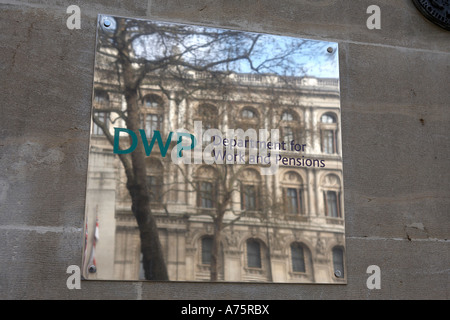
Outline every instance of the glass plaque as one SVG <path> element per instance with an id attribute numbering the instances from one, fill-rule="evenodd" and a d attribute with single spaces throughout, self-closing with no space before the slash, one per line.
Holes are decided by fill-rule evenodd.
<path id="1" fill-rule="evenodd" d="M 346 283 L 343 177 L 338 51 L 338 43 L 201 26 L 98 15 L 85 221 L 85 235 L 83 250 L 83 275 L 84 279 L 235 282 L 319 283 Z"/>

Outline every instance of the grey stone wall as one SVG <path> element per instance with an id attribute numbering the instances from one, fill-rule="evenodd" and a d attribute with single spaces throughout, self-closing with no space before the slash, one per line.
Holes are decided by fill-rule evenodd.
<path id="1" fill-rule="evenodd" d="M 0 299 L 7 299 L 358 299 L 449 299 L 450 293 L 450 87 L 450 33 L 432 24 L 419 13 L 410 0 L 344 1 L 319 0 L 253 1 L 199 1 L 43 0 L 16 1 L 0 0 Z M 69 290 L 66 285 L 68 266 L 81 264 L 82 242 L 96 20 L 98 13 L 199 24 L 339 42 L 340 49 L 341 90 L 348 285 L 320 285 L 276 284 L 82 281 L 80 290 Z M 369 30 L 366 26 L 367 6 L 377 4 L 381 10 L 381 30 Z M 81 8 L 81 30 L 68 30 L 66 8 L 73 3 Z M 381 289 L 368 290 L 366 269 L 370 264 L 381 267 Z"/>

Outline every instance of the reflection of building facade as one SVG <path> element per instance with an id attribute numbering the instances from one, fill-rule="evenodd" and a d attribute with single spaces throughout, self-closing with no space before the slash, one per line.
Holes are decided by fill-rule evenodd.
<path id="1" fill-rule="evenodd" d="M 215 127 L 223 132 L 230 128 L 280 128 L 280 141 L 293 141 L 307 145 L 304 152 L 282 151 L 287 160 L 274 175 L 261 175 L 259 165 L 234 166 L 235 189 L 224 221 L 231 224 L 222 230 L 219 281 L 330 282 L 343 282 L 346 276 L 344 258 L 345 246 L 342 163 L 340 133 L 340 105 L 338 80 L 308 77 L 283 79 L 268 75 L 235 75 L 228 76 L 228 84 L 220 90 L 212 88 L 196 91 L 182 99 L 177 99 L 176 84 L 170 93 L 162 93 L 157 85 L 148 80 L 141 87 L 141 127 L 150 139 L 154 130 L 160 131 L 164 141 L 170 131 L 184 128 L 192 132 L 194 120 L 202 120 L 204 130 Z M 163 157 L 155 150 L 147 159 L 147 178 L 164 252 L 170 280 L 209 280 L 213 227 L 212 218 L 221 190 L 218 181 L 223 165 L 183 164 L 184 175 L 172 162 L 169 156 Z M 95 249 L 97 272 L 85 276 L 96 279 L 142 279 L 139 232 L 131 208 L 131 203 L 125 186 L 126 180 L 120 163 L 113 153 L 111 144 L 106 140 L 100 128 L 94 124 L 92 130 L 87 199 L 87 213 L 90 231 L 88 241 L 92 241 L 92 223 L 98 218 L 100 236 Z M 106 83 L 98 72 L 95 85 L 94 110 L 97 117 L 110 125 L 110 129 L 124 125 L 113 110 L 125 110 L 124 97 L 114 89 L 114 83 Z M 203 78 L 201 73 L 193 73 L 188 76 L 192 80 Z M 324 160 L 325 168 L 312 163 L 313 159 Z M 288 160 L 293 158 L 303 161 L 301 167 Z M 209 143 L 212 138 L 204 134 L 202 141 Z"/>

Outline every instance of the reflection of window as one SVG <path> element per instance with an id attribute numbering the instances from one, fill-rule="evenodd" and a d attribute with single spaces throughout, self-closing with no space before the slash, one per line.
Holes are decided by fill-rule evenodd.
<path id="1" fill-rule="evenodd" d="M 336 277 L 340 278 L 344 278 L 344 256 L 343 249 L 338 247 L 334 247 L 332 251 L 333 259 L 333 263 L 334 273 Z"/>
<path id="2" fill-rule="evenodd" d="M 252 211 L 260 210 L 260 202 L 261 198 L 260 194 L 261 190 L 260 188 L 261 182 L 261 177 L 258 171 L 251 169 L 243 170 L 239 177 L 241 198 L 241 210 L 245 210 Z"/>
<path id="3" fill-rule="evenodd" d="M 334 130 L 322 130 L 322 150 L 324 153 L 331 154 L 336 153 L 336 131 Z"/>
<path id="4" fill-rule="evenodd" d="M 250 108 L 247 107 L 243 109 L 241 113 L 242 117 L 246 119 L 253 119 L 257 118 L 257 113 L 253 110 Z"/>
<path id="5" fill-rule="evenodd" d="M 203 136 L 203 140 L 202 138 L 203 143 L 207 143 L 205 144 L 211 143 L 212 139 L 212 136 L 206 133 L 206 130 L 211 129 L 218 128 L 218 118 L 219 116 L 217 108 L 215 106 L 208 104 L 203 104 L 199 106 L 198 110 L 198 114 L 196 115 L 196 119 L 201 121 L 202 122 Z"/>
<path id="6" fill-rule="evenodd" d="M 150 195 L 150 200 L 151 202 L 160 203 L 162 202 L 162 191 L 163 185 L 162 180 L 162 176 L 147 176 L 147 185 L 149 189 Z"/>
<path id="7" fill-rule="evenodd" d="M 335 116 L 329 113 L 322 115 L 321 120 L 322 123 L 336 123 L 336 119 Z"/>
<path id="8" fill-rule="evenodd" d="M 163 131 L 163 118 L 164 111 L 162 98 L 154 94 L 150 94 L 145 96 L 142 100 L 142 105 L 140 119 L 140 128 L 144 130 L 147 138 L 153 137 L 154 131 Z"/>
<path id="9" fill-rule="evenodd" d="M 141 128 L 145 130 L 146 136 L 148 138 L 152 137 L 155 130 L 156 131 L 161 131 L 162 129 L 163 120 L 163 116 L 158 114 L 144 114 L 146 115 L 141 115 Z"/>
<path id="10" fill-rule="evenodd" d="M 322 152 L 329 154 L 333 154 L 337 153 L 337 119 L 335 115 L 331 113 L 326 113 L 321 116 L 320 122 L 321 120 L 321 142 Z"/>
<path id="11" fill-rule="evenodd" d="M 207 237 L 203 237 L 201 241 L 201 263 L 204 265 L 209 265 L 211 264 L 211 260 L 212 250 L 213 241 L 212 237 L 206 236 Z"/>
<path id="12" fill-rule="evenodd" d="M 94 95 L 94 103 L 98 104 L 102 106 L 105 106 L 109 104 L 109 96 L 107 92 L 102 90 L 95 90 Z"/>
<path id="13" fill-rule="evenodd" d="M 302 206 L 302 190 L 297 188 L 287 188 L 286 193 L 286 200 L 288 213 L 293 214 L 301 214 L 303 213 Z"/>
<path id="14" fill-rule="evenodd" d="M 99 121 L 104 124 L 105 124 L 106 128 L 109 128 L 109 122 L 110 124 L 109 117 L 109 113 L 107 112 L 94 112 L 94 117 Z M 103 133 L 103 131 L 100 126 L 98 126 L 94 121 L 93 123 L 92 130 L 92 134 L 95 135 L 102 135 Z"/>
<path id="15" fill-rule="evenodd" d="M 159 96 L 150 94 L 150 95 L 145 96 L 143 99 L 143 104 L 145 107 L 152 108 L 157 108 L 162 107 L 162 100 Z"/>
<path id="16" fill-rule="evenodd" d="M 281 134 L 282 140 L 288 143 L 290 143 L 292 140 L 297 141 L 300 139 L 300 128 L 301 124 L 299 120 L 299 116 L 293 111 L 289 110 L 285 110 L 281 115 Z"/>
<path id="17" fill-rule="evenodd" d="M 283 127 L 282 130 L 283 134 L 283 138 L 282 140 L 288 143 L 289 143 L 293 140 L 295 140 L 295 136 L 294 131 L 292 127 Z"/>
<path id="18" fill-rule="evenodd" d="M 287 213 L 289 215 L 301 215 L 306 214 L 307 210 L 305 207 L 304 200 L 306 196 L 304 193 L 308 191 L 304 190 L 302 177 L 296 171 L 290 170 L 284 174 L 281 178 L 282 196 L 283 194 L 284 213 Z"/>
<path id="19" fill-rule="evenodd" d="M 243 119 L 244 118 L 255 118 L 255 114 L 252 110 L 246 109 L 245 108 L 242 112 Z"/>
<path id="20" fill-rule="evenodd" d="M 241 206 L 242 210 L 247 210 L 251 211 L 258 210 L 258 201 L 257 186 L 253 185 L 242 185 L 241 198 Z"/>
<path id="21" fill-rule="evenodd" d="M 246 243 L 247 247 L 247 266 L 250 268 L 262 268 L 261 255 L 261 249 L 259 241 L 255 239 L 248 239 Z"/>
<path id="22" fill-rule="evenodd" d="M 341 201 L 342 196 L 341 192 L 342 188 L 341 184 L 341 180 L 335 173 L 331 173 L 323 176 L 320 182 L 323 194 L 323 201 L 324 215 L 331 218 L 343 218 L 343 212 L 342 207 L 343 203 Z M 326 219 L 330 223 L 339 223 L 337 220 L 331 219 Z"/>
<path id="23" fill-rule="evenodd" d="M 283 121 L 294 121 L 295 118 L 292 112 L 286 111 L 285 110 L 282 114 L 281 119 Z"/>
<path id="24" fill-rule="evenodd" d="M 332 217 L 341 217 L 339 194 L 335 191 L 324 191 L 324 195 L 325 211 L 327 216 Z"/>
<path id="25" fill-rule="evenodd" d="M 236 121 L 236 126 L 244 131 L 244 132 L 250 129 L 256 129 L 259 127 L 260 123 L 259 115 L 258 111 L 254 108 L 250 106 L 245 106 L 247 107 L 243 107 L 237 116 Z"/>
<path id="26" fill-rule="evenodd" d="M 146 181 L 150 199 L 150 202 L 154 205 L 160 204 L 163 202 L 164 188 L 164 168 L 160 160 L 155 158 L 146 158 L 146 173 L 147 171 Z"/>
<path id="27" fill-rule="evenodd" d="M 293 272 L 306 272 L 305 261 L 304 251 L 302 245 L 298 243 L 292 243 L 290 248 L 291 248 L 292 269 Z"/>
<path id="28" fill-rule="evenodd" d="M 202 208 L 213 208 L 214 206 L 214 195 L 215 195 L 213 183 L 211 182 L 207 182 L 203 181 L 199 183 L 198 200 L 198 206 Z"/>
<path id="29" fill-rule="evenodd" d="M 216 207 L 216 201 L 218 194 L 218 185 L 216 182 L 216 171 L 213 167 L 209 166 L 202 166 L 196 170 L 195 174 L 195 178 L 196 200 L 198 208 L 202 208 L 211 209 Z"/>

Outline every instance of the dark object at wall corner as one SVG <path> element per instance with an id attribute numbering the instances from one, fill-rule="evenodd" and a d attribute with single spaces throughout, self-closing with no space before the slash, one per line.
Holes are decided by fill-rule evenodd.
<path id="1" fill-rule="evenodd" d="M 412 0 L 417 9 L 429 20 L 435 24 L 449 31 L 450 31 L 450 0 Z"/>

